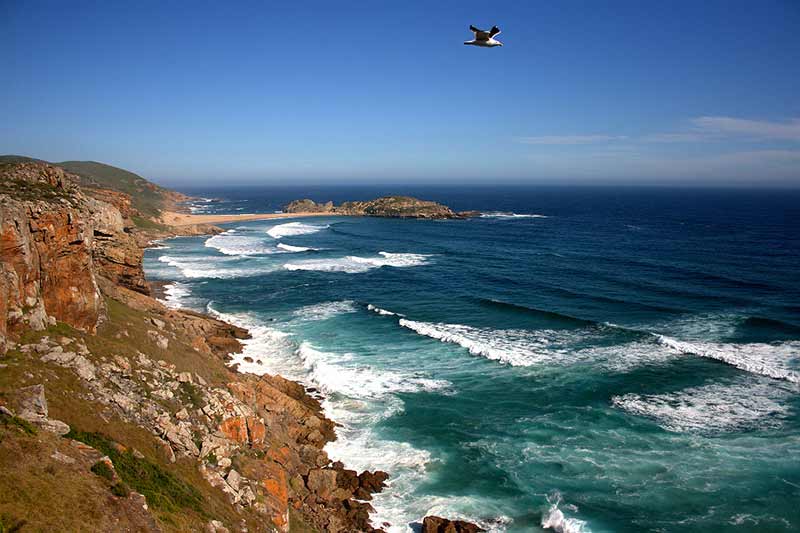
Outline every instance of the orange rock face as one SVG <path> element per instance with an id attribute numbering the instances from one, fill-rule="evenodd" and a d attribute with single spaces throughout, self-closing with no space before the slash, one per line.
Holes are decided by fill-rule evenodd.
<path id="1" fill-rule="evenodd" d="M 266 428 L 263 422 L 258 417 L 248 417 L 246 420 L 249 433 L 250 444 L 254 447 L 260 447 L 266 442 Z"/>
<path id="2" fill-rule="evenodd" d="M 92 332 L 103 318 L 105 310 L 96 276 L 106 277 L 116 284 L 145 294 L 149 293 L 142 267 L 142 250 L 126 231 L 126 219 L 114 205 L 85 195 L 75 184 L 78 179 L 60 168 L 41 163 L 0 164 L 0 298 L 0 350 L 4 339 L 27 328 L 44 329 L 52 317 L 74 327 Z M 125 194 L 100 190 L 99 196 L 127 209 L 131 202 Z"/>
<path id="3" fill-rule="evenodd" d="M 275 463 L 267 463 L 268 475 L 262 482 L 266 492 L 266 505 L 272 510 L 271 517 L 274 524 L 282 531 L 288 531 L 289 527 L 288 507 L 289 503 L 289 490 L 285 470 Z"/>
<path id="4" fill-rule="evenodd" d="M 63 170 L 43 164 L 28 163 L 6 166 L 0 171 L 0 179 L 3 183 L 3 192 L 0 196 L 0 292 L 4 301 L 0 323 L 0 332 L 5 336 L 14 334 L 26 328 L 41 329 L 47 325 L 49 316 L 80 329 L 94 331 L 104 312 L 104 307 L 94 275 L 92 256 L 92 230 L 83 213 L 80 193 L 71 186 Z"/>
<path id="5" fill-rule="evenodd" d="M 220 429 L 225 435 L 229 439 L 240 444 L 248 444 L 248 436 L 246 418 L 238 416 L 225 419 L 220 425 Z"/>

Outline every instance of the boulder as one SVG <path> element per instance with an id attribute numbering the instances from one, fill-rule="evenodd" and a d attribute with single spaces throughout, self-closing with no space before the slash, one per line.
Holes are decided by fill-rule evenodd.
<path id="1" fill-rule="evenodd" d="M 325 500 L 330 499 L 334 491 L 338 488 L 337 481 L 337 472 L 332 469 L 314 469 L 309 472 L 307 482 L 307 487 L 311 492 L 316 494 L 320 499 Z"/>
<path id="2" fill-rule="evenodd" d="M 428 516 L 423 519 L 422 533 L 474 533 L 486 531 L 475 524 L 469 522 L 457 520 L 451 520 L 435 516 Z"/>

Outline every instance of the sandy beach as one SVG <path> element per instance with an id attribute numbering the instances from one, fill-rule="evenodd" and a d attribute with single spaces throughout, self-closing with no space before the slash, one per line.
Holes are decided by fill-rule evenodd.
<path id="1" fill-rule="evenodd" d="M 289 213 L 271 213 L 249 214 L 225 215 L 193 214 L 188 214 L 166 211 L 162 213 L 161 220 L 164 224 L 174 226 L 180 226 L 196 224 L 218 224 L 241 221 L 248 221 L 291 218 L 329 216 L 345 216 L 332 213 L 317 213 L 311 212 Z"/>

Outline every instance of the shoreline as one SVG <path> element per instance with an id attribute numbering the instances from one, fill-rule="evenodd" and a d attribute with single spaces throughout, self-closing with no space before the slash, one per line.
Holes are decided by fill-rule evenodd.
<path id="1" fill-rule="evenodd" d="M 188 214 L 170 211 L 164 211 L 161 216 L 161 222 L 166 225 L 171 226 L 187 226 L 201 224 L 219 224 L 242 221 L 252 221 L 278 219 L 314 217 L 345 216 L 344 214 L 336 213 L 302 212 L 294 213 L 267 213 L 235 214 Z"/>

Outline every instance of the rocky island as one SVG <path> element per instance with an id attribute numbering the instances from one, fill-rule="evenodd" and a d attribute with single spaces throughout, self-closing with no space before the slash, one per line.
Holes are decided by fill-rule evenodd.
<path id="1" fill-rule="evenodd" d="M 294 200 L 284 207 L 284 213 L 308 213 L 399 218 L 444 219 L 466 218 L 480 215 L 479 211 L 455 212 L 446 206 L 432 201 L 428 201 L 406 196 L 386 196 L 368 201 L 348 201 L 336 206 L 330 201 L 323 203 L 317 203 L 310 199 Z"/>
<path id="2" fill-rule="evenodd" d="M 239 352 L 248 331 L 200 313 L 167 308 L 153 297 L 142 267 L 143 250 L 154 238 L 222 231 L 214 226 L 164 226 L 159 213 L 183 197 L 158 187 L 137 176 L 102 164 L 73 164 L 72 169 L 25 158 L 0 158 L 0 472 L 0 530 L 63 531 L 222 532 L 379 532 L 369 520 L 371 495 L 382 490 L 388 476 L 382 472 L 357 472 L 329 458 L 323 447 L 335 438 L 335 423 L 324 416 L 318 400 L 308 395 L 303 386 L 278 376 L 241 374 L 229 365 L 230 354 Z M 425 521 L 425 531 L 476 531 L 472 525 L 431 517 Z M 347 208 L 367 212 L 369 202 Z M 450 212 L 430 205 L 430 215 Z"/>

